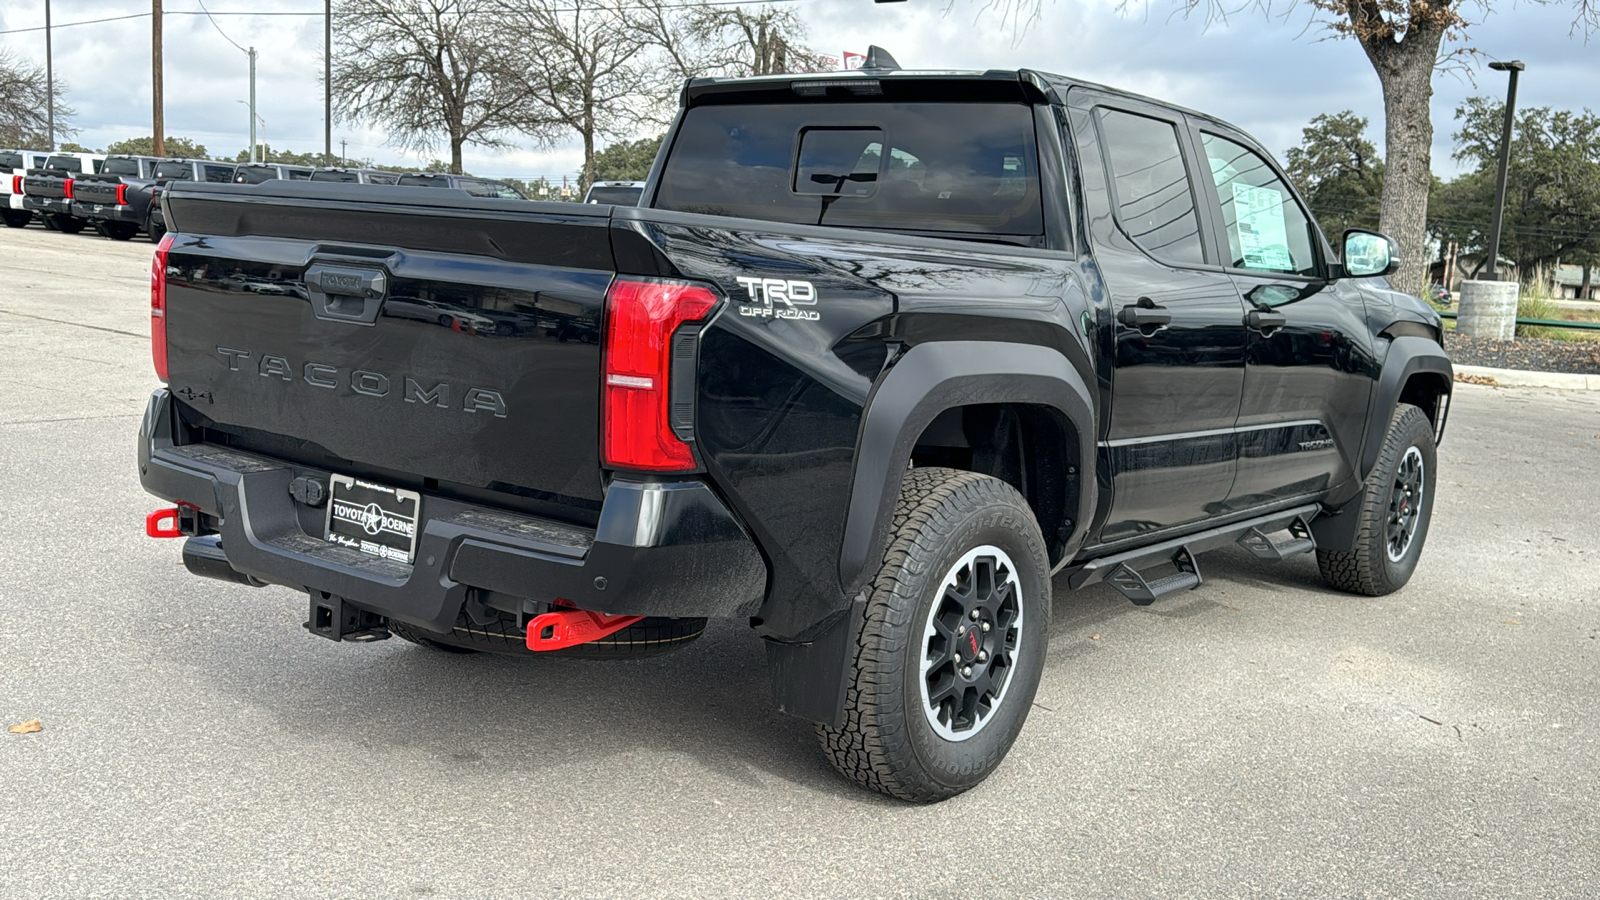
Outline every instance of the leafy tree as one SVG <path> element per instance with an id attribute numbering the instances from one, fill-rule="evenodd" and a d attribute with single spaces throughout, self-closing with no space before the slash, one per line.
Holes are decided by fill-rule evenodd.
<path id="1" fill-rule="evenodd" d="M 208 159 L 208 152 L 205 146 L 186 138 L 167 136 L 164 140 L 165 157 L 176 159 Z M 114 142 L 107 146 L 106 151 L 108 155 L 122 154 L 150 156 L 154 155 L 154 142 L 153 135 Z"/>
<path id="2" fill-rule="evenodd" d="M 291 151 L 273 149 L 270 144 L 262 143 L 262 162 L 289 165 L 320 166 L 333 164 L 320 152 L 310 152 L 298 153 Z M 251 157 L 250 150 L 246 148 L 238 152 L 232 160 L 237 163 L 248 163 Z"/>
<path id="3" fill-rule="evenodd" d="M 62 152 L 67 153 L 97 153 L 102 152 L 70 141 L 60 144 L 58 149 Z"/>
<path id="4" fill-rule="evenodd" d="M 1357 40 L 1377 75 L 1384 95 L 1386 176 L 1382 188 L 1380 227 L 1399 242 L 1404 264 L 1390 281 L 1399 289 L 1420 295 L 1426 281 L 1427 207 L 1432 186 L 1431 155 L 1433 128 L 1430 112 L 1433 73 L 1467 51 L 1460 44 L 1471 26 L 1463 10 L 1499 11 L 1508 16 L 1515 5 L 1507 0 L 1304 0 L 1333 36 Z M 1202 13 L 1208 21 L 1220 21 L 1247 8 L 1269 16 L 1275 12 L 1271 0 L 1169 0 L 1184 14 Z M 1003 20 L 1020 24 L 1040 17 L 1044 0 L 972 0 L 998 10 Z M 1575 10 L 1574 29 L 1587 32 L 1600 27 L 1600 0 L 1529 0 L 1542 5 L 1562 4 Z M 1124 10 L 1138 0 L 1118 0 Z"/>
<path id="5" fill-rule="evenodd" d="M 595 181 L 642 181 L 647 177 L 656 157 L 664 135 L 659 135 L 653 138 L 614 142 L 596 154 Z M 587 190 L 588 182 L 582 182 L 581 189 Z"/>
<path id="6" fill-rule="evenodd" d="M 342 24 L 336 32 L 334 94 L 339 115 L 345 119 L 386 128 L 391 144 L 406 150 L 431 151 L 443 145 L 450 149 L 450 172 L 461 172 L 462 148 L 468 144 L 490 147 L 508 146 L 503 135 L 515 126 L 523 98 L 502 75 L 506 68 L 498 63 L 496 53 L 509 44 L 510 35 L 501 34 L 508 24 L 483 10 L 477 0 L 339 0 L 333 14 Z"/>
<path id="7" fill-rule="evenodd" d="M 1518 111 L 1510 150 L 1501 252 L 1524 270 L 1558 261 L 1580 265 L 1600 263 L 1600 117 L 1586 109 L 1582 113 L 1539 106 Z M 1457 109 L 1456 159 L 1476 167 L 1440 189 L 1431 222 L 1441 239 L 1476 248 L 1485 248 L 1492 215 L 1503 103 L 1475 96 Z"/>
<path id="8" fill-rule="evenodd" d="M 45 67 L 19 59 L 13 51 L 0 47 L 0 145 L 43 150 L 53 145 L 52 138 L 49 134 L 48 85 Z M 62 103 L 67 86 L 58 78 L 54 83 L 56 136 L 76 134 L 78 130 L 69 124 L 76 111 Z"/>
<path id="9" fill-rule="evenodd" d="M 1384 165 L 1374 145 L 1365 137 L 1368 121 L 1348 110 L 1339 113 L 1318 115 L 1303 131 L 1301 145 L 1286 152 L 1287 172 L 1305 196 L 1324 231 L 1336 245 L 1343 230 L 1352 227 L 1378 228 Z"/>

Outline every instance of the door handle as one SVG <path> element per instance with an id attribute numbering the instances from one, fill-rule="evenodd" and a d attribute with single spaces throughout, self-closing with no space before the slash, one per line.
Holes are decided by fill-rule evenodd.
<path id="1" fill-rule="evenodd" d="M 1125 305 L 1118 312 L 1118 321 L 1129 328 L 1156 328 L 1170 324 L 1173 316 L 1165 307 L 1154 304 L 1148 297 L 1141 297 L 1135 304 Z"/>
<path id="2" fill-rule="evenodd" d="M 1287 325 L 1288 319 L 1285 314 L 1258 309 L 1249 311 L 1245 317 L 1245 323 L 1248 328 L 1265 334 L 1270 331 L 1281 329 Z"/>

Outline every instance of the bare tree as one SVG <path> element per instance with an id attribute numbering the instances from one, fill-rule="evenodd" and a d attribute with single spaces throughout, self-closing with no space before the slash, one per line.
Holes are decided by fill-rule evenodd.
<path id="1" fill-rule="evenodd" d="M 0 146 L 49 148 L 50 144 L 48 133 L 47 77 L 44 67 L 21 60 L 9 49 L 0 48 Z M 67 88 L 58 78 L 55 83 L 55 129 L 58 137 L 76 134 L 78 130 L 63 123 L 76 113 L 62 103 Z"/>
<path id="2" fill-rule="evenodd" d="M 335 7 L 336 30 L 333 80 L 336 109 L 341 118 L 387 129 L 389 144 L 408 150 L 431 153 L 444 143 L 449 147 L 451 172 L 462 172 L 462 146 L 508 147 L 505 135 L 521 122 L 522 99 L 495 56 L 504 44 L 496 38 L 503 24 L 484 12 L 477 0 L 338 0 Z"/>
<path id="3" fill-rule="evenodd" d="M 1324 26 L 1335 35 L 1356 40 L 1364 50 L 1381 83 L 1385 104 L 1386 169 L 1381 198 L 1380 227 L 1400 242 L 1405 266 L 1392 280 L 1397 288 L 1418 295 L 1426 284 L 1426 217 L 1431 175 L 1432 124 L 1429 107 L 1434 71 L 1457 56 L 1446 44 L 1462 39 L 1472 24 L 1463 10 L 1470 3 L 1484 12 L 1513 3 L 1494 0 L 1304 0 Z M 1272 0 L 1170 0 L 1183 14 L 1203 14 L 1207 22 L 1225 20 L 1232 14 L 1248 11 L 1270 16 L 1275 12 Z M 1044 0 L 974 0 L 1016 28 L 1040 17 Z M 1589 32 L 1600 26 L 1600 0 L 1530 0 L 1541 5 L 1562 4 L 1574 8 L 1573 28 Z M 1290 10 L 1302 0 L 1283 0 L 1276 7 Z M 1124 9 L 1138 0 L 1121 0 Z"/>
<path id="4" fill-rule="evenodd" d="M 703 1 L 685 11 L 691 33 L 702 45 L 706 71 L 698 74 L 715 74 L 735 77 L 828 71 L 838 68 L 834 58 L 808 49 L 804 46 L 805 26 L 794 9 L 763 6 L 750 8 L 712 4 Z"/>
<path id="5" fill-rule="evenodd" d="M 645 120 L 658 100 L 658 62 L 636 16 L 641 4 L 634 0 L 496 0 L 495 26 L 505 38 L 501 57 L 507 82 L 514 82 L 523 100 L 522 129 L 546 136 L 552 128 L 579 136 L 584 149 L 583 184 L 593 182 L 597 142 L 603 138 L 626 137 Z"/>

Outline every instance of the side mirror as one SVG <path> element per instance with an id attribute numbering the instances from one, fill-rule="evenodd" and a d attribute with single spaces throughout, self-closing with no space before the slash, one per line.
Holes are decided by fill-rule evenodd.
<path id="1" fill-rule="evenodd" d="M 1398 270 L 1400 263 L 1399 247 L 1393 239 L 1381 233 L 1365 229 L 1353 228 L 1344 232 L 1342 262 L 1344 274 L 1349 277 L 1371 277 L 1388 275 Z"/>

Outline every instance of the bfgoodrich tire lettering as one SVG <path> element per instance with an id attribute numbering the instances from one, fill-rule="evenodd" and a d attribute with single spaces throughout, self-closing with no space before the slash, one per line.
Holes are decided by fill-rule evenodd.
<path id="1" fill-rule="evenodd" d="M 1394 412 L 1376 466 L 1369 477 L 1357 510 L 1359 530 L 1353 551 L 1318 550 L 1317 559 L 1322 576 L 1329 585 L 1343 591 L 1379 597 L 1404 587 L 1416 568 L 1428 532 L 1437 478 L 1436 451 L 1431 423 L 1421 408 L 1408 404 L 1399 404 Z"/>
<path id="2" fill-rule="evenodd" d="M 843 725 L 817 727 L 824 753 L 844 776 L 869 789 L 912 802 L 932 802 L 953 796 L 980 784 L 1002 762 L 1026 720 L 1039 680 L 1045 655 L 1050 613 L 1049 563 L 1040 530 L 1025 500 L 1009 485 L 986 475 L 940 468 L 920 468 L 907 473 L 898 499 L 887 548 L 867 592 L 867 605 L 849 676 Z M 948 617 L 952 636 L 957 621 L 992 625 L 958 657 L 953 645 L 930 640 L 931 623 L 942 617 L 938 605 L 950 603 L 951 576 L 959 584 L 962 561 L 982 558 L 1014 586 L 983 602 L 975 599 L 963 617 Z M 963 677 L 967 686 L 991 685 L 991 707 L 981 715 L 964 719 L 958 714 L 929 712 L 930 675 Z M 983 663 L 1005 661 L 1006 671 L 984 683 L 978 653 L 986 653 Z M 1007 614 L 1007 597 L 1014 598 L 1015 610 Z M 937 727 L 942 714 L 949 727 Z"/>

